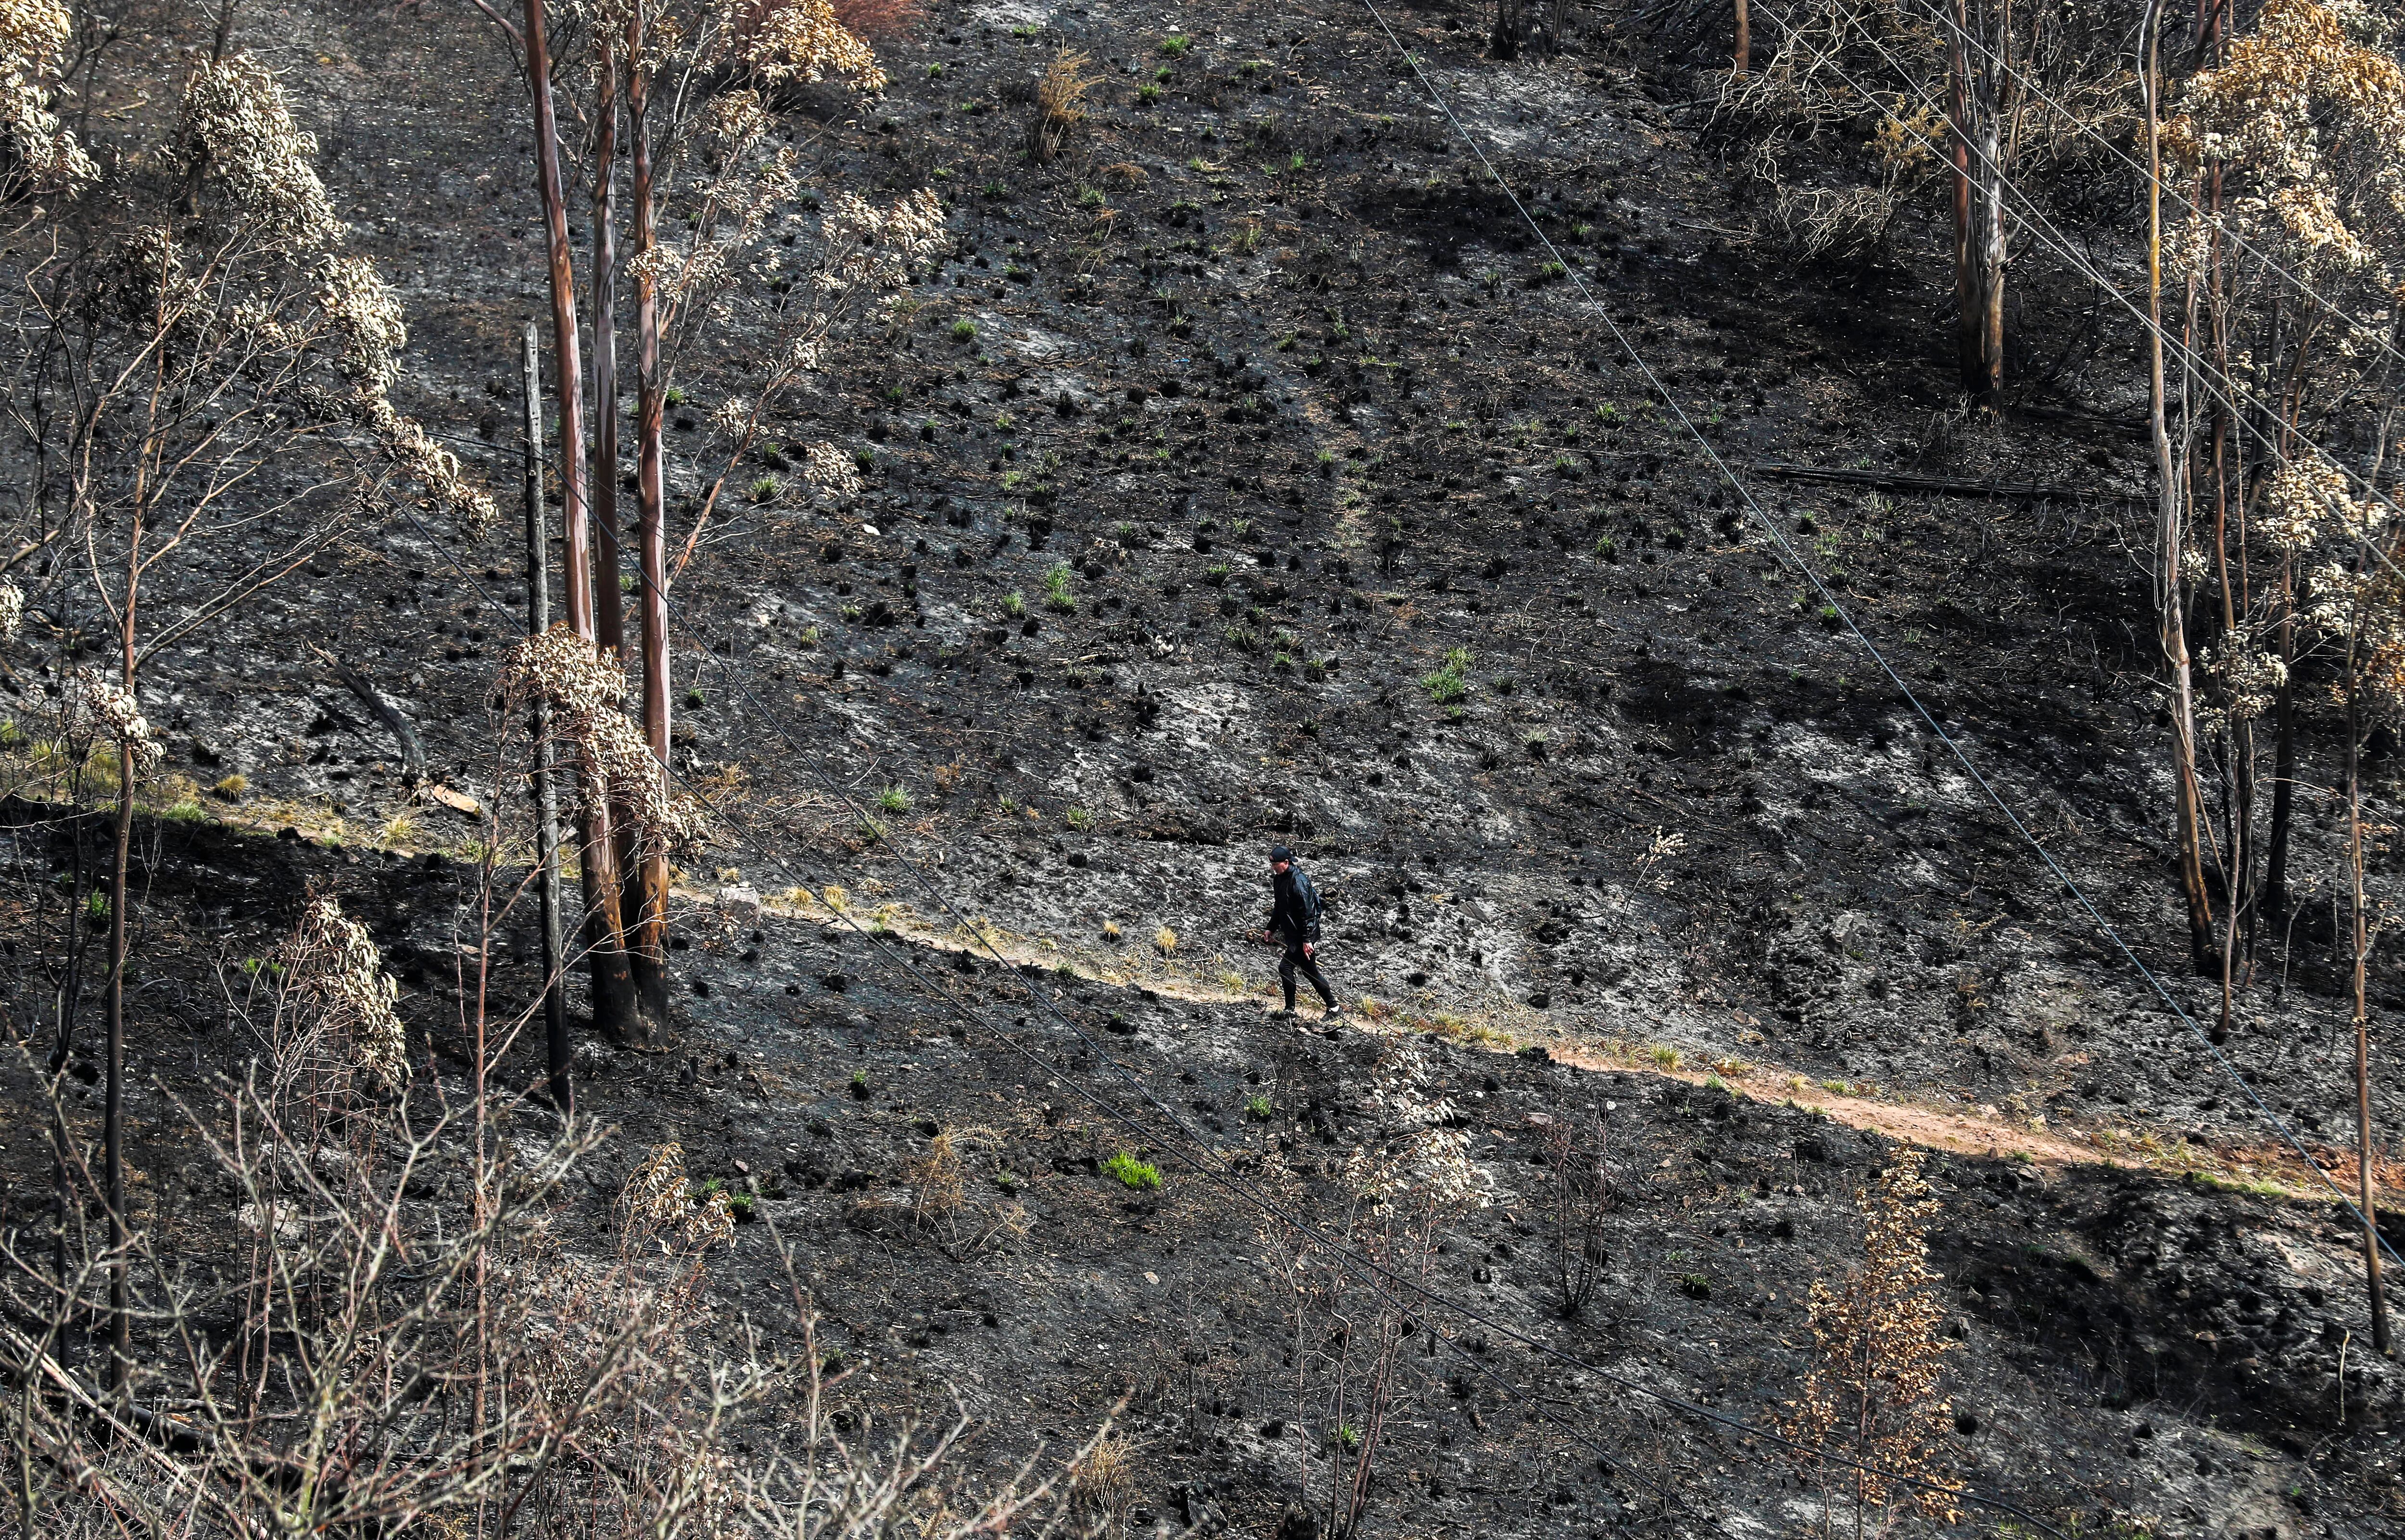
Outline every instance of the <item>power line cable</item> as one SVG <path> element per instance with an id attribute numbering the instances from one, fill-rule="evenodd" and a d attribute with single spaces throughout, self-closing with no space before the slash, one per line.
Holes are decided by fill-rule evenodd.
<path id="1" fill-rule="evenodd" d="M 1936 1496 L 1958 1498 L 2023 1519 L 2060 1540 L 2069 1539 L 2036 1515 L 2003 1498 L 1834 1453 L 1695 1402 L 1669 1394 L 1553 1346 L 1343 1245 L 1315 1224 L 1285 1208 L 1248 1183 L 1169 1106 L 1051 1000 L 1027 981 L 979 929 L 970 926 L 918 863 L 897 849 L 894 855 L 963 931 L 978 941 L 1032 998 L 1160 1113 L 1196 1151 L 1184 1155 L 1199 1173 L 1345 1261 L 1390 1308 L 1398 1303 L 1379 1288 L 1379 1281 L 1398 1286 L 1430 1305 L 1484 1327 L 1539 1354 L 1671 1409 L 1746 1437 L 1762 1439 L 1808 1459 L 1822 1461 Z M 973 1022 L 1120 1124 L 1157 1141 L 1159 1130 L 1076 1081 L 1071 1073 L 1044 1060 L 903 960 L 899 965 Z M 731 651 L 708 646 L 701 652 L 719 661 L 723 672 L 826 790 L 865 822 L 870 817 L 751 689 Z M 1610 1468 L 1627 1471 L 1670 1502 L 1663 1489 L 1493 1373 L 1464 1347 L 1441 1335 L 1439 1339 L 1556 1425 L 1582 1438 Z M 406 503 L 403 509 L 421 535 L 443 551 L 445 561 L 489 604 L 492 598 L 431 536 Z M 739 828 L 743 822 L 686 780 L 677 777 L 704 805 Z M 755 845 L 791 874 L 791 868 L 768 843 L 754 837 Z M 845 923 L 883 950 L 883 943 L 845 914 Z M 1703 1516 L 1725 1534 L 1718 1520 Z"/>
<path id="2" fill-rule="evenodd" d="M 2284 469 L 2298 469 L 2298 463 L 2274 437 L 2251 427 L 2240 402 L 2277 416 L 2277 410 L 2267 406 L 2160 325 L 2082 255 L 2018 183 L 1982 147 L 1958 134 L 1959 141 L 1993 174 L 2000 188 L 2011 190 L 2023 206 L 2019 217 L 2024 228 L 2037 231 L 2050 250 L 2126 309 L 2146 332 L 2156 338 L 2190 371 L 2211 399 L 2229 409 L 2233 426 L 2242 433 L 2250 432 Z M 2393 515 L 2405 515 L 2393 498 L 2339 457 L 2299 432 L 2298 441 L 2312 450 L 2315 463 L 2328 465 Z M 1910 86 L 1922 106 L 1945 116 L 1932 90 L 1867 29 L 1863 35 Z M 1898 119 L 1901 128 L 1942 161 L 1948 157 L 1945 147 L 1913 124 Z M 1868 96 L 1868 90 L 1831 56 L 1822 56 L 1829 69 L 1850 88 Z M 1763 14 L 1793 35 L 1797 32 L 1793 23 L 1765 3 Z M 2375 546 L 2372 553 L 2383 565 L 2405 576 L 2388 553 Z"/>
<path id="3" fill-rule="evenodd" d="M 1305 1220 L 1287 1212 L 1235 1173 L 1207 1142 L 1190 1129 L 1131 1073 L 1108 1056 L 1093 1039 L 1062 1015 L 1038 989 L 1027 985 L 1029 996 L 1044 1005 L 1077 1036 L 1095 1056 L 1107 1061 L 1174 1124 L 1203 1158 L 1161 1140 L 1159 1130 L 1078 1082 L 1072 1073 L 1025 1046 L 907 960 L 894 955 L 879 938 L 847 913 L 833 910 L 853 931 L 868 939 L 881 959 L 902 970 L 937 998 L 1051 1079 L 1072 1091 L 1106 1116 L 1144 1137 L 1146 1142 L 1163 1142 L 1204 1177 L 1325 1247 L 1357 1272 L 1365 1267 L 1372 1275 L 1365 1281 L 1383 1305 L 1399 1309 L 1400 1304 L 1380 1287 L 1380 1280 L 1401 1283 L 1436 1307 L 1485 1325 L 1548 1356 L 1562 1357 L 1533 1339 L 1492 1321 L 1337 1242 Z M 1586 1446 L 1603 1466 L 1646 1486 L 1669 1507 L 1674 1505 L 1709 1523 L 1725 1537 L 1729 1533 L 1715 1517 L 1699 1514 L 1680 1496 L 1526 1393 L 1450 1336 L 1436 1334 L 1438 1340 L 1482 1377 L 1498 1385 L 1517 1403 Z M 738 828 L 790 877 L 797 875 L 774 845 L 752 833 L 746 821 L 664 763 L 663 774 L 679 783 L 715 816 Z M 806 750 L 786 733 L 735 670 L 735 659 L 704 642 L 701 652 L 719 661 L 723 671 L 798 754 L 807 757 Z M 501 609 L 489 594 L 426 528 L 414 511 L 402 506 L 422 538 L 438 548 L 445 561 L 484 601 Z M 1834 1462 L 1932 1491 L 1946 1491 L 1944 1486 L 1850 1461 L 1840 1455 L 1827 1455 Z M 1751 1435 L 1759 1430 L 1658 1393 L 1646 1392 L 1669 1409 L 1693 1412 Z M 822 774 L 819 779 L 865 819 L 868 815 L 834 782 Z M 2008 1505 L 1998 1505 L 2007 1511 L 2043 1525 L 2042 1521 Z M 1775 1435 L 1765 1435 L 1806 1452 L 1819 1453 Z M 996 952 L 995 957 L 1014 977 L 1019 972 Z M 923 873 L 905 857 L 905 863 L 923 880 Z M 1582 1364 L 1578 1365 L 1610 1378 L 1610 1374 Z"/>
<path id="4" fill-rule="evenodd" d="M 2121 163 L 2188 210 L 2192 216 L 2212 218 L 2215 231 L 2284 279 L 2297 291 L 2333 314 L 2342 314 L 2341 306 L 2229 225 L 2218 212 L 2202 209 L 2192 199 L 2149 169 L 2044 89 L 2040 83 L 2012 65 L 2008 58 L 1999 54 L 1976 35 L 1957 26 L 1950 15 L 1932 7 L 1929 13 L 1944 31 L 1980 54 L 2074 125 L 2080 133 L 2095 141 Z M 2403 362 L 2405 355 L 2384 335 L 2376 339 L 2378 349 Z"/>
<path id="5" fill-rule="evenodd" d="M 1835 1454 L 1713 1408 L 1654 1389 L 1554 1347 L 1346 1247 L 1243 1180 L 1185 1120 L 1044 993 L 1021 977 L 1027 995 L 1076 1036 L 1086 1048 L 1165 1118 L 1202 1155 L 1187 1156 L 1200 1171 L 1350 1264 L 1568 1367 L 1596 1376 L 1617 1387 L 1744 1436 L 1763 1439 L 1807 1458 L 1823 1460 L 1925 1492 L 1959 1497 L 2033 1523 L 2051 1535 L 2060 1532 L 2006 1500 Z M 818 766 L 809 749 L 776 718 L 741 677 L 731 653 L 712 651 L 722 664 L 722 672 L 822 784 L 865 821 L 870 814 Z M 896 848 L 893 855 L 964 933 L 979 943 L 1007 972 L 1020 973 L 979 928 L 969 924 L 917 863 Z M 1157 1138 L 1159 1133 L 1120 1110 L 1112 1112 L 1118 1119 Z M 1100 1108 L 1109 1105 L 1081 1086 L 1078 1092 Z"/>
<path id="6" fill-rule="evenodd" d="M 1771 537 L 1781 555 L 1811 586 L 1924 723 L 2072 899 L 2273 1127 L 2393 1260 L 2405 1262 L 2335 1183 L 2154 972 L 2139 957 L 1891 664 L 1820 575 L 1796 553 L 1785 534 L 1693 421 L 1619 325 L 1529 213 L 1421 67 L 1419 60 L 1401 44 L 1372 0 L 1361 0 L 1364 7 L 1485 172 L 1587 304 L 1594 309 L 1653 391 Z M 1838 71 L 1858 91 L 1864 88 Z"/>

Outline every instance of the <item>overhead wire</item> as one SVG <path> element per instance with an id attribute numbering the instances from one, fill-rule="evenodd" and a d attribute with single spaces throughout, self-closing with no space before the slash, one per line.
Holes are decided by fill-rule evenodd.
<path id="1" fill-rule="evenodd" d="M 1159 1129 L 1079 1082 L 1072 1071 L 1045 1058 L 962 1001 L 910 962 L 893 952 L 882 939 L 843 909 L 832 910 L 851 931 L 868 940 L 881 960 L 904 973 L 970 1022 L 1115 1122 L 1146 1137 L 1147 1142 L 1160 1141 L 1212 1183 L 1253 1202 L 1254 1206 L 1318 1243 L 1357 1269 L 1365 1263 L 1375 1276 L 1367 1281 L 1370 1288 L 1388 1309 L 1400 1306 L 1380 1287 L 1380 1279 L 1404 1284 L 1428 1302 L 1453 1314 L 1477 1321 L 1531 1347 L 1536 1341 L 1465 1308 L 1334 1240 L 1307 1221 L 1288 1214 L 1241 1177 L 1137 1079 L 1105 1053 L 1094 1040 L 1062 1015 L 1039 990 L 1028 986 L 1028 992 L 1073 1031 L 1096 1057 L 1107 1060 L 1151 1103 L 1162 1112 L 1205 1159 L 1161 1139 Z M 1729 1533 L 1715 1517 L 1697 1513 L 1671 1490 L 1523 1390 L 1450 1335 L 1431 1332 L 1440 1343 L 1483 1378 L 1501 1388 L 1512 1399 L 1587 1447 L 1603 1466 L 1650 1489 L 1668 1507 L 1679 1506 L 1726 1537 Z M 706 644 L 699 651 L 718 663 L 748 701 L 812 768 L 821 781 L 864 819 L 868 816 L 837 783 L 817 770 L 814 759 L 782 727 L 736 671 L 733 656 Z M 753 833 L 746 820 L 664 763 L 662 773 L 700 802 L 714 816 L 738 828 L 791 879 L 798 877 L 775 844 Z M 414 509 L 401 505 L 420 534 L 485 603 L 505 609 L 426 527 Z M 1893 1473 L 1896 1478 L 1911 1486 L 1916 1480 L 1906 1473 Z M 1015 978 L 1019 972 L 996 952 L 997 959 Z M 923 873 L 905 857 L 905 864 L 923 880 Z M 1672 1409 L 1690 1409 L 1657 1394 Z M 1856 1465 L 1841 1455 L 1830 1455 L 1835 1463 Z M 986 939 L 963 921 L 963 931 Z M 1859 1465 L 1868 1473 L 1876 1467 Z"/>
<path id="2" fill-rule="evenodd" d="M 2260 1095 L 2091 900 L 1864 631 L 1840 598 L 1795 550 L 1777 522 L 1760 505 L 1750 487 L 1699 429 L 1627 335 L 1533 217 L 1421 67 L 1418 58 L 1401 44 L 1373 0 L 1361 3 L 1422 87 L 1558 268 L 1604 323 L 1644 380 L 1767 533 L 1784 560 L 1808 583 L 1929 730 L 2043 864 L 2050 875 L 2211 1057 L 2224 1073 L 2393 1261 L 2405 1262 Z M 1763 0 L 1756 5 L 1782 26 L 1789 25 Z M 1857 91 L 1864 88 L 1837 70 Z"/>
<path id="3" fill-rule="evenodd" d="M 2190 371 L 2209 398 L 2227 408 L 2235 429 L 2252 436 L 2285 469 L 2300 465 L 2276 438 L 2250 425 L 2240 401 L 2259 411 L 2277 413 L 2159 323 L 2087 258 L 1984 147 L 1959 133 L 1954 138 L 1991 172 L 2000 188 L 2011 191 L 2023 206 L 2018 215 L 2024 228 L 2039 232 L 2046 246 L 2121 306 Z M 2405 515 L 2393 497 L 2342 459 L 2300 432 L 2297 441 L 2313 451 L 2314 463 L 2328 466 L 2392 515 Z M 1862 36 L 1909 84 L 1920 105 L 1944 116 L 1938 97 L 1885 44 L 1865 29 Z M 1948 158 L 1947 148 L 1915 124 L 1898 119 L 1900 128 L 1942 161 Z M 1821 56 L 1827 68 L 1855 91 L 1867 93 L 1867 88 L 1843 68 L 1833 53 Z M 1764 15 L 1792 35 L 1797 30 L 1774 6 L 1765 3 Z M 2389 554 L 2374 545 L 2371 553 L 2385 566 L 2405 574 Z"/>
<path id="4" fill-rule="evenodd" d="M 1398 1305 L 1382 1283 L 1517 1344 L 1537 1355 L 1730 1434 L 1768 1443 L 1797 1456 L 1878 1477 L 1905 1489 L 1968 1502 L 2018 1519 L 2060 1540 L 2069 1539 L 2044 1519 L 2004 1497 L 1828 1450 L 1700 1403 L 1671 1394 L 1554 1346 L 1355 1250 L 1250 1183 L 1174 1110 L 1003 956 L 981 928 L 970 925 L 917 862 L 896 848 L 894 856 L 965 934 L 979 942 L 1036 1002 L 1167 1121 L 1192 1149 L 1177 1151 L 1199 1173 L 1338 1258 L 1390 1307 Z M 903 960 L 899 965 L 968 1019 L 1115 1121 L 1158 1141 L 1159 1129 L 1076 1081 L 1074 1073 L 1041 1057 Z M 702 650 L 823 787 L 865 821 L 871 817 L 750 687 L 731 651 L 705 645 Z M 1670 1503 L 1674 1501 L 1661 1485 L 1503 1379 L 1454 1338 L 1439 1333 L 1437 1339 L 1487 1379 L 1587 1446 L 1608 1468 L 1626 1473 Z M 401 505 L 420 534 L 488 604 L 493 599 L 405 504 Z M 743 821 L 682 777 L 675 777 L 696 798 L 739 828 Z M 845 924 L 884 951 L 884 943 L 845 913 Z M 772 845 L 754 836 L 755 845 L 791 874 L 791 868 Z M 1702 1515 L 1715 1529 L 1727 1533 L 1717 1518 Z"/>
<path id="5" fill-rule="evenodd" d="M 2285 280 L 2291 287 L 2332 314 L 2342 314 L 2342 307 L 2292 270 L 2252 243 L 2216 213 L 2203 208 L 2169 180 L 2159 176 L 2133 156 L 2105 136 L 2090 122 L 2046 91 L 2041 84 L 1965 28 L 1957 27 L 1951 15 L 1933 7 L 1928 12 L 1944 31 L 1978 53 L 2071 122 L 2081 134 L 2095 141 L 2117 160 L 2197 217 L 2212 218 L 2215 231 Z M 2403 362 L 2405 354 L 2385 335 L 2376 339 L 2378 349 Z"/>
<path id="6" fill-rule="evenodd" d="M 1567 1367 L 1593 1375 L 1625 1391 L 1743 1436 L 1762 1439 L 1802 1456 L 1857 1470 L 1913 1490 L 1958 1497 L 2032 1523 L 2048 1534 L 2060 1533 L 2035 1515 L 1997 1495 L 1958 1488 L 1907 1472 L 1853 1460 L 1682 1397 L 1674 1396 L 1549 1344 L 1343 1245 L 1308 1219 L 1287 1209 L 1243 1179 L 1197 1131 L 1049 997 L 1020 976 L 1027 994 L 1164 1118 L 1201 1155 L 1187 1155 L 1195 1167 L 1278 1221 L 1348 1262 L 1442 1309 L 1461 1317 Z M 731 652 L 716 651 L 724 675 L 820 783 L 865 821 L 872 816 L 816 763 L 815 758 L 738 674 Z M 895 848 L 893 853 L 963 933 L 981 945 L 997 962 L 1017 977 L 1020 971 L 996 948 L 983 928 L 969 923 L 918 863 Z M 1132 1127 L 1145 1127 L 1121 1110 L 1115 1114 Z"/>

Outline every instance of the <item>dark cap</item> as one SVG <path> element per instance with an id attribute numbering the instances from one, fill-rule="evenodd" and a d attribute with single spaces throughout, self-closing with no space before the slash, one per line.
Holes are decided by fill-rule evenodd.
<path id="1" fill-rule="evenodd" d="M 1288 847 L 1281 844 L 1271 847 L 1269 858 L 1272 862 L 1287 861 L 1292 861 L 1292 853 Z"/>

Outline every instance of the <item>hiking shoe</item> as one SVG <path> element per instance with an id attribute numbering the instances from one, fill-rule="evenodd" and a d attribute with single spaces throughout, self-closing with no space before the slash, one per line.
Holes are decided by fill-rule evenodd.
<path id="1" fill-rule="evenodd" d="M 1298 1014 L 1293 1007 L 1286 1007 L 1271 1013 L 1277 1017 L 1287 1019 L 1291 1019 L 1296 1017 Z"/>
<path id="2" fill-rule="evenodd" d="M 1341 1018 L 1346 1015 L 1346 1010 L 1340 1002 L 1327 1006 L 1324 1012 L 1324 1018 Z"/>

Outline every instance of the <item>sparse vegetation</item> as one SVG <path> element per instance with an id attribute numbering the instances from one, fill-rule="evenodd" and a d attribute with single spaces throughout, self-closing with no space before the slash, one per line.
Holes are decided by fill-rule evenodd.
<path id="1" fill-rule="evenodd" d="M 1448 650 L 1442 666 L 1421 677 L 1420 684 L 1432 702 L 1442 705 L 1450 706 L 1462 700 L 1468 693 L 1468 673 L 1473 662 L 1472 651 L 1464 646 Z"/>
<path id="2" fill-rule="evenodd" d="M 2361 1208 L 2405 1182 L 2383 1131 L 2405 1074 L 2378 1042 L 2395 928 L 2405 609 L 2394 498 L 2405 83 L 2384 7 L 2307 0 L 2113 15 L 2047 0 L 1973 18 L 1813 4 L 1723 42 L 1730 13 L 1520 4 L 1366 26 L 1267 9 L 921 12 L 916 0 L 612 13 L 541 3 L 468 26 L 319 0 L 174 18 L 27 0 L 0 30 L 0 391 L 14 438 L 0 609 L 8 1101 L 0 1150 L 0 1462 L 28 1534 L 763 1538 L 1495 1535 L 1743 1527 L 1864 1539 L 1928 1526 L 1976 1470 L 2068 1533 L 2138 1532 L 2099 1505 L 2159 1497 L 2164 1525 L 2368 1525 L 2392 1495 L 2400 1384 L 2363 1301 Z M 1282 839 L 1315 875 L 1339 1013 L 1283 1015 L 1261 855 Z M 2181 1001 L 2215 997 L 2218 1059 L 2140 1011 L 2099 913 Z M 1717 1428 L 1522 1350 L 1546 1341 L 1757 1425 Z M 1853 619 L 1989 779 L 1989 798 L 1861 649 Z M 1235 1182 L 1165 1181 L 1173 1116 Z M 2050 903 L 2016 819 L 2095 904 Z M 527 637 L 530 511 L 556 623 Z M 993 1424 L 961 1461 L 948 1383 Z M 495 49 L 544 14 L 549 59 Z M 532 818 L 545 721 L 554 838 Z"/>
<path id="3" fill-rule="evenodd" d="M 1124 1150 L 1113 1154 L 1103 1162 L 1103 1172 L 1131 1190 L 1143 1191 L 1158 1190 L 1163 1183 L 1157 1167 Z"/>
<path id="4" fill-rule="evenodd" d="M 1072 586 L 1074 570 L 1067 562 L 1054 562 L 1044 574 L 1045 600 L 1048 607 L 1059 612 L 1071 613 L 1077 609 L 1077 601 Z"/>

